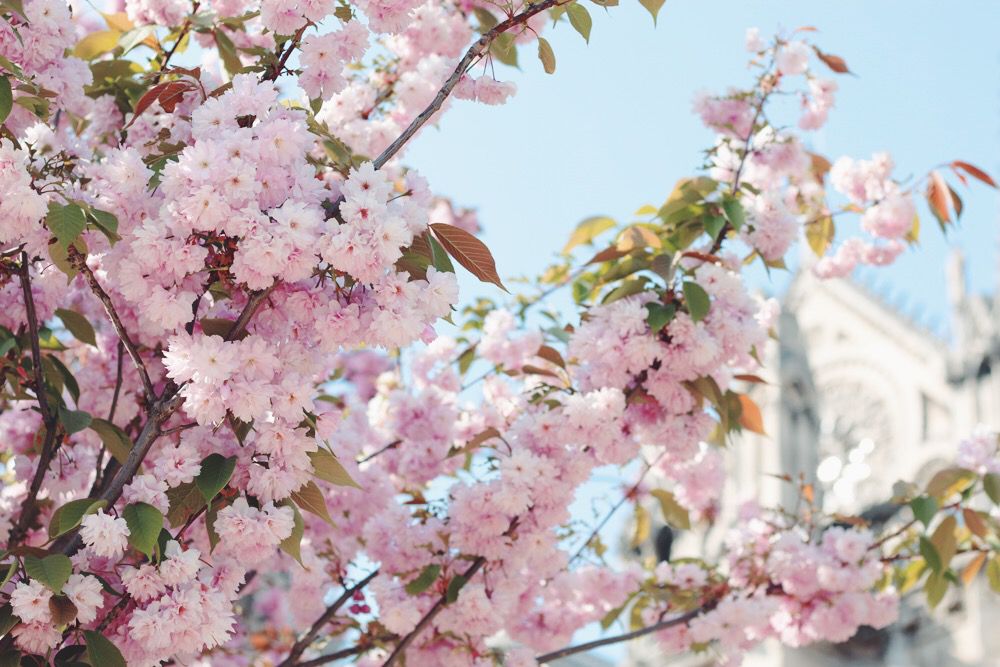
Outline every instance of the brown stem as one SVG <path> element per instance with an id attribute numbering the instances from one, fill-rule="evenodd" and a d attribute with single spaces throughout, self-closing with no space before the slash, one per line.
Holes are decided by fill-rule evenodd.
<path id="1" fill-rule="evenodd" d="M 295 642 L 288 655 L 277 667 L 291 667 L 296 666 L 300 667 L 304 664 L 323 664 L 321 663 L 297 663 L 302 654 L 312 643 L 327 624 L 332 620 L 343 605 L 347 603 L 356 592 L 362 589 L 379 574 L 380 570 L 376 569 L 352 587 L 346 588 L 342 595 L 333 602 L 302 637 Z M 328 656 L 321 656 L 328 661 L 338 658 L 332 658 Z"/>
<path id="2" fill-rule="evenodd" d="M 438 112 L 451 92 L 471 65 L 485 54 L 492 42 L 503 33 L 512 28 L 524 24 L 532 17 L 555 6 L 567 4 L 570 0 L 544 0 L 530 5 L 523 11 L 498 24 L 484 34 L 469 48 L 452 73 L 439 90 L 432 101 L 410 124 L 373 162 L 375 168 L 380 169 L 401 150 L 406 143 Z"/>
<path id="3" fill-rule="evenodd" d="M 310 24 L 306 22 L 292 37 L 288 47 L 279 57 L 278 61 L 269 73 L 264 77 L 263 81 L 275 81 L 279 77 L 292 53 L 298 44 L 302 36 Z"/>
<path id="4" fill-rule="evenodd" d="M 576 654 L 592 650 L 600 647 L 623 642 L 644 636 L 648 634 L 686 623 L 708 610 L 713 606 L 708 604 L 678 616 L 665 620 L 635 631 L 563 648 L 552 652 L 537 656 L 536 661 L 541 664 L 558 660 Z"/>
<path id="5" fill-rule="evenodd" d="M 70 264 L 82 274 L 94 293 L 102 303 L 116 333 L 119 339 L 123 344 L 140 376 L 147 401 L 152 404 L 156 401 L 156 395 L 151 380 L 137 348 L 130 338 L 120 318 L 110 297 L 97 280 L 95 276 L 86 263 L 86 258 L 71 244 L 67 251 Z"/>
<path id="6" fill-rule="evenodd" d="M 394 449 L 400 445 L 402 441 L 400 440 L 396 440 L 369 455 L 358 460 L 357 463 L 359 465 L 367 462 L 390 450 Z"/>

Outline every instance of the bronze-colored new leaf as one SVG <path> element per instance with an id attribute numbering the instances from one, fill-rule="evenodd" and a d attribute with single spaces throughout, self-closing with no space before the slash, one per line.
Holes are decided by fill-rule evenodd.
<path id="1" fill-rule="evenodd" d="M 763 435 L 767 435 L 764 427 L 762 415 L 759 406 L 748 396 L 742 393 L 739 397 L 739 401 L 742 409 L 739 420 L 740 425 L 745 429 Z"/>
<path id="2" fill-rule="evenodd" d="M 940 173 L 936 171 L 932 171 L 929 175 L 929 179 L 926 194 L 927 200 L 932 212 L 939 221 L 943 224 L 947 223 L 951 221 L 950 209 L 952 205 L 952 200 L 949 187 Z"/>
<path id="3" fill-rule="evenodd" d="M 481 281 L 494 284 L 507 291 L 498 274 L 494 258 L 486 245 L 473 235 L 455 226 L 443 223 L 430 224 L 436 238 L 451 256 Z"/>

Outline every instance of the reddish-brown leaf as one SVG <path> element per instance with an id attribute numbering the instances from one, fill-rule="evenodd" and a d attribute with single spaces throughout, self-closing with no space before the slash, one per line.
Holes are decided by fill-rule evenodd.
<path id="1" fill-rule="evenodd" d="M 491 439 L 500 437 L 501 435 L 497 429 L 493 427 L 489 427 L 472 438 L 467 442 L 465 448 L 468 449 L 473 449 L 478 447 L 485 442 Z"/>
<path id="2" fill-rule="evenodd" d="M 956 218 L 960 218 L 962 214 L 964 208 L 963 203 L 961 199 L 955 190 L 949 185 L 948 190 L 955 212 Z"/>
<path id="3" fill-rule="evenodd" d="M 985 539 L 989 531 L 986 524 L 978 512 L 970 508 L 963 508 L 963 518 L 966 526 L 974 535 Z"/>
<path id="4" fill-rule="evenodd" d="M 697 259 L 703 262 L 717 264 L 722 264 L 722 259 L 715 255 L 694 251 L 687 251 L 681 254 L 684 257 Z"/>
<path id="5" fill-rule="evenodd" d="M 741 426 L 745 429 L 762 435 L 766 435 L 761 412 L 756 403 L 748 395 L 742 394 L 738 398 L 742 408 L 739 421 Z"/>
<path id="6" fill-rule="evenodd" d="M 465 268 L 482 281 L 494 284 L 507 291 L 498 274 L 494 258 L 486 245 L 473 235 L 455 226 L 444 223 L 430 224 L 435 236 L 448 253 Z"/>
<path id="7" fill-rule="evenodd" d="M 837 73 L 845 74 L 850 72 L 845 60 L 841 57 L 835 55 L 822 52 L 818 47 L 814 47 L 817 57 L 833 71 Z"/>
<path id="8" fill-rule="evenodd" d="M 543 345 L 539 349 L 536 354 L 540 357 L 562 368 L 565 368 L 565 362 L 559 351 L 547 345 Z"/>
<path id="9" fill-rule="evenodd" d="M 950 208 L 951 204 L 951 197 L 949 187 L 940 173 L 935 170 L 930 173 L 926 195 L 930 207 L 935 216 L 943 223 L 951 222 Z"/>
<path id="10" fill-rule="evenodd" d="M 971 176 L 992 187 L 997 188 L 997 184 L 992 177 L 982 170 L 975 166 L 963 161 L 952 161 L 953 166 L 966 172 Z"/>
<path id="11" fill-rule="evenodd" d="M 600 263 L 620 258 L 627 254 L 627 253 L 621 251 L 615 246 L 611 246 L 599 252 L 587 262 L 588 266 L 590 264 Z"/>
<path id="12" fill-rule="evenodd" d="M 738 374 L 734 376 L 734 380 L 735 379 L 747 382 L 759 384 L 767 384 L 769 383 L 757 375 L 753 374 Z"/>
<path id="13" fill-rule="evenodd" d="M 136 104 L 132 118 L 124 127 L 128 127 L 157 100 L 159 96 L 168 83 L 163 83 L 154 86 L 147 91 L 139 100 Z"/>
<path id="14" fill-rule="evenodd" d="M 168 113 L 173 113 L 178 103 L 182 100 L 184 93 L 194 88 L 191 83 L 177 81 L 166 83 L 158 97 L 161 107 Z"/>

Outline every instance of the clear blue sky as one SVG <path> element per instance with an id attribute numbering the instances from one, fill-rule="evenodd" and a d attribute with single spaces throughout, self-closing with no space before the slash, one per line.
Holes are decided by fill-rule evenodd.
<path id="1" fill-rule="evenodd" d="M 869 157 L 873 151 L 888 150 L 895 156 L 898 176 L 917 175 L 936 163 L 960 158 L 1000 174 L 1000 53 L 995 34 L 1000 24 L 1000 3 L 982 0 L 950 3 L 894 0 L 837 2 L 740 0 L 728 2 L 666 1 L 655 29 L 647 13 L 633 0 L 622 0 L 622 5 L 607 12 L 586 2 L 595 21 L 589 46 L 565 23 L 547 33 L 557 56 L 557 73 L 545 75 L 531 48 L 521 49 L 521 72 L 498 66 L 498 78 L 516 81 L 519 94 L 499 109 L 459 101 L 437 129 L 429 129 L 416 139 L 405 159 L 429 179 L 433 188 L 477 209 L 503 276 L 538 273 L 580 219 L 598 212 L 624 218 L 643 203 L 661 203 L 677 178 L 693 172 L 713 137 L 690 111 L 694 92 L 747 84 L 744 30 L 757 25 L 765 36 L 777 29 L 811 25 L 821 30 L 810 37 L 826 51 L 843 56 L 858 77 L 837 77 L 841 89 L 828 126 L 813 136 L 814 148 L 831 156 Z M 983 291 L 994 288 L 999 242 L 997 195 L 986 187 L 959 190 L 967 208 L 960 227 L 944 238 L 924 208 L 922 241 L 890 270 L 877 272 L 877 281 L 913 304 L 918 304 L 943 328 L 946 316 L 943 264 L 950 246 L 962 247 L 968 257 L 971 288 Z M 763 290 L 780 291 L 781 278 L 759 281 Z M 470 281 L 464 281 L 465 295 L 481 289 Z"/>

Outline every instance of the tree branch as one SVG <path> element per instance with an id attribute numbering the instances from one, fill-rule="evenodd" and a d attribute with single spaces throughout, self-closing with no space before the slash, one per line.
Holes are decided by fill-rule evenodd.
<path id="1" fill-rule="evenodd" d="M 30 259 L 27 253 L 22 250 L 19 274 L 25 307 L 32 361 L 32 368 L 36 396 L 45 431 L 44 439 L 35 472 L 25 498 L 16 524 L 11 532 L 9 544 L 14 546 L 23 538 L 37 514 L 37 497 L 58 445 L 57 439 L 58 421 L 48 402 L 43 372 L 39 339 L 39 329 L 30 280 Z"/>
<path id="2" fill-rule="evenodd" d="M 543 0 L 535 4 L 529 4 L 525 10 L 498 24 L 484 34 L 469 48 L 452 73 L 439 90 L 432 101 L 410 124 L 373 162 L 375 168 L 380 169 L 401 150 L 406 143 L 438 112 L 452 91 L 472 64 L 484 55 L 493 41 L 502 34 L 514 27 L 525 24 L 532 17 L 555 6 L 567 4 L 570 0 Z"/>
<path id="3" fill-rule="evenodd" d="M 552 652 L 537 656 L 536 661 L 541 664 L 558 660 L 576 654 L 592 650 L 604 646 L 631 640 L 662 630 L 679 625 L 684 624 L 703 613 L 710 610 L 713 605 L 704 605 L 681 615 L 665 620 L 635 631 L 563 648 Z"/>
<path id="4" fill-rule="evenodd" d="M 120 318 L 110 297 L 97 280 L 95 276 L 86 263 L 86 258 L 71 244 L 67 250 L 69 263 L 84 276 L 91 289 L 102 303 L 116 333 L 128 353 L 140 376 L 147 401 L 151 404 L 156 400 L 156 395 L 148 373 L 135 345 L 130 338 Z"/>
<path id="5" fill-rule="evenodd" d="M 312 643 L 323 629 L 336 615 L 342 606 L 348 602 L 355 593 L 363 588 L 379 574 L 380 570 L 376 569 L 352 587 L 346 588 L 342 595 L 333 602 L 302 637 L 296 641 L 288 655 L 277 667 L 293 667 L 297 665 L 300 667 L 304 664 L 324 664 L 322 663 L 297 663 L 302 654 Z M 328 661 L 338 659 L 329 656 L 321 656 Z M 353 655 L 353 652 L 346 655 Z"/>

